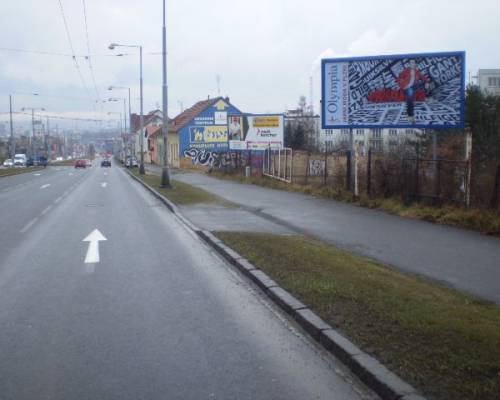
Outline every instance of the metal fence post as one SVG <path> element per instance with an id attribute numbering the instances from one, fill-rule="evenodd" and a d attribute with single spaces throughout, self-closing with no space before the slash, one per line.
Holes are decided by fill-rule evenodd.
<path id="1" fill-rule="evenodd" d="M 351 150 L 347 150 L 346 153 L 346 190 L 351 191 Z"/>
<path id="2" fill-rule="evenodd" d="M 370 147 L 368 151 L 367 170 L 367 194 L 370 198 L 371 194 L 371 172 L 372 152 L 372 148 Z"/>
<path id="3" fill-rule="evenodd" d="M 419 195 L 419 147 L 419 143 L 417 143 L 416 146 L 416 151 L 415 170 L 415 179 L 414 196 L 414 200 L 418 201 Z"/>

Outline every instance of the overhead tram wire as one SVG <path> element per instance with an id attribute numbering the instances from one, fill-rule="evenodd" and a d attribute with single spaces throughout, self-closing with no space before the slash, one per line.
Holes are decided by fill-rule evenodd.
<path id="1" fill-rule="evenodd" d="M 91 56 L 90 45 L 88 27 L 87 17 L 86 6 L 86 1 L 82 0 L 83 11 L 85 27 L 86 39 L 86 41 L 88 56 L 87 55 L 88 65 L 90 70 L 93 83 L 97 98 L 98 101 L 100 101 L 100 96 L 96 83 L 95 77 L 91 60 Z"/>
<path id="2" fill-rule="evenodd" d="M 87 118 L 69 117 L 64 117 L 64 116 L 40 114 L 35 113 L 34 116 L 40 118 L 45 118 L 65 120 L 72 120 L 77 121 L 92 122 L 113 121 L 118 121 L 122 119 L 119 119 L 114 118 L 98 119 Z M 22 115 L 27 115 L 31 117 L 32 113 L 19 111 L 20 112 L 13 112 L 13 114 Z M 0 112 L 0 114 L 7 114 L 10 112 Z"/>
<path id="3" fill-rule="evenodd" d="M 14 48 L 0 47 L 0 51 L 18 52 L 35 54 L 44 55 L 56 56 L 67 57 L 87 58 L 89 55 L 74 55 L 66 53 L 54 52 L 36 50 L 26 49 Z M 89 54 L 93 57 L 116 57 L 116 54 Z M 133 55 L 132 53 L 125 53 L 120 56 L 128 56 Z"/>
<path id="4" fill-rule="evenodd" d="M 64 11 L 64 6 L 63 8 L 62 0 L 58 0 L 60 8 L 61 13 L 63 20 L 68 40 L 70 46 L 71 54 L 73 60 L 79 76 L 82 83 L 89 97 L 89 99 L 92 99 L 92 97 L 89 90 L 82 73 L 74 50 L 73 44 L 69 30 L 66 18 Z"/>

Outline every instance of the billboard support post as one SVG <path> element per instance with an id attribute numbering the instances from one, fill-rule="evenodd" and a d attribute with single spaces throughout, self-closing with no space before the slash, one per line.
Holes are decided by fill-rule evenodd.
<path id="1" fill-rule="evenodd" d="M 465 159 L 467 166 L 466 178 L 465 187 L 465 204 L 466 208 L 470 208 L 471 188 L 471 177 L 472 159 L 471 161 L 472 153 L 472 132 L 468 129 L 466 130 L 465 151 Z"/>
<path id="2" fill-rule="evenodd" d="M 419 144 L 417 141 L 416 146 L 416 151 L 415 170 L 415 178 L 414 197 L 414 201 L 418 201 L 419 195 L 419 167 L 420 169 L 419 160 Z"/>
<path id="3" fill-rule="evenodd" d="M 354 194 L 355 198 L 359 198 L 359 189 L 358 174 L 359 164 L 358 160 L 359 160 L 358 154 L 359 152 L 359 146 L 356 146 L 354 152 Z"/>

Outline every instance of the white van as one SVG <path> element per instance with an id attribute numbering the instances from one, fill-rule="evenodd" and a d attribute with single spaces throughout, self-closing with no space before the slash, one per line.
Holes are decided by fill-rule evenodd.
<path id="1" fill-rule="evenodd" d="M 14 166 L 26 166 L 27 162 L 27 158 L 26 154 L 15 154 L 14 161 Z"/>

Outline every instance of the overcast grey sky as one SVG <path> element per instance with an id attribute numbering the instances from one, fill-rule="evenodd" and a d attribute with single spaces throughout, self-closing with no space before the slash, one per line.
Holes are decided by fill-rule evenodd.
<path id="1" fill-rule="evenodd" d="M 217 95 L 216 75 L 220 76 L 221 94 L 229 96 L 234 105 L 246 112 L 281 112 L 296 105 L 300 94 L 309 97 L 309 77 L 313 75 L 315 108 L 318 109 L 320 89 L 319 65 L 322 57 L 349 56 L 463 50 L 467 52 L 467 70 L 473 75 L 481 68 L 500 68 L 500 54 L 498 50 L 500 4 L 498 0 L 377 0 L 256 0 L 250 1 L 228 0 L 167 0 L 169 115 L 174 117 L 179 111 L 179 101 L 187 108 L 198 100 Z M 44 107 L 53 114 L 94 117 L 96 112 L 120 111 L 119 105 L 113 103 L 95 106 L 96 92 L 86 58 L 76 57 L 88 91 L 84 88 L 72 57 L 8 51 L 4 48 L 71 54 L 58 0 L 1 0 L 0 11 L 0 111 L 8 111 L 8 93 L 14 93 L 14 107 Z M 142 44 L 144 49 L 145 112 L 161 104 L 161 0 L 86 0 L 88 29 L 91 58 L 97 89 L 102 100 L 112 96 L 124 96 L 126 92 L 108 92 L 108 85 L 130 86 L 132 90 L 132 110 L 139 111 L 138 53 L 133 49 L 123 49 L 113 52 L 107 49 L 109 43 Z M 64 9 L 75 54 L 88 55 L 82 0 L 61 0 Z M 131 54 L 123 57 L 111 56 L 120 52 Z M 23 94 L 38 92 L 38 98 Z"/>

